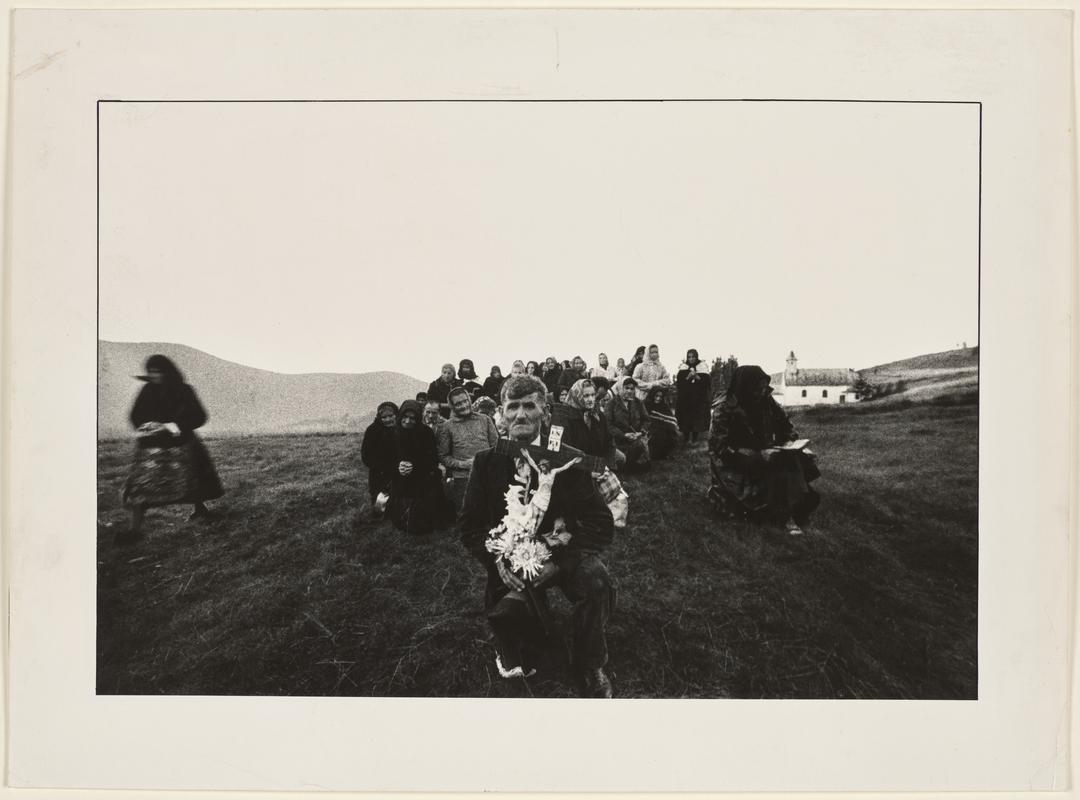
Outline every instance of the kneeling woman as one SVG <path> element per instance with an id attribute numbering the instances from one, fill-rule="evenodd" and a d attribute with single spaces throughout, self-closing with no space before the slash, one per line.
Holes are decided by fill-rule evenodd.
<path id="1" fill-rule="evenodd" d="M 429 534 L 445 514 L 445 498 L 440 477 L 435 436 L 431 429 L 421 423 L 422 407 L 416 401 L 408 400 L 401 404 L 395 440 L 395 471 L 391 480 L 389 511 L 394 527 L 411 534 Z"/>
<path id="2" fill-rule="evenodd" d="M 709 499 L 722 515 L 729 518 L 743 518 L 760 512 L 784 523 L 789 533 L 800 534 L 810 515 L 820 501 L 820 496 L 808 485 L 820 475 L 812 455 L 801 450 L 784 450 L 779 447 L 796 439 L 797 435 L 784 411 L 771 396 L 770 378 L 760 367 L 747 365 L 736 368 L 726 396 L 715 405 L 712 416 L 710 447 L 713 484 L 709 492 Z"/>

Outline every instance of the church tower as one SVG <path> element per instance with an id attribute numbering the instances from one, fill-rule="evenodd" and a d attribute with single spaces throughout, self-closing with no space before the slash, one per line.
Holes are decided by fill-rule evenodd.
<path id="1" fill-rule="evenodd" d="M 798 372 L 797 359 L 793 351 L 790 351 L 786 361 L 786 367 L 784 375 L 784 380 L 785 384 L 792 382 L 795 378 Z"/>

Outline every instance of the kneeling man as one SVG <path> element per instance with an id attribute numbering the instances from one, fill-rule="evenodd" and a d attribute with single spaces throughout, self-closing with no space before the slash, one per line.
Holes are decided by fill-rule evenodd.
<path id="1" fill-rule="evenodd" d="M 531 674 L 521 645 L 539 626 L 538 614 L 544 613 L 544 589 L 557 585 L 573 604 L 573 659 L 590 697 L 612 697 L 612 686 L 604 670 L 608 655 L 604 629 L 614 605 L 614 586 L 600 555 L 613 540 L 613 519 L 587 470 L 560 469 L 551 488 L 551 497 L 537 530 L 538 534 L 552 533 L 557 519 L 564 520 L 568 542 L 552 549 L 552 557 L 529 585 L 484 547 L 489 531 L 499 525 L 507 511 L 507 490 L 512 486 L 524 486 L 528 495 L 536 491 L 540 477 L 528 457 L 503 454 L 494 448 L 476 453 L 459 522 L 463 544 L 487 568 L 485 608 L 499 647 L 498 666 L 504 677 Z M 539 379 L 528 374 L 508 377 L 501 389 L 502 414 L 511 442 L 546 447 L 549 433 L 544 424 L 548 390 Z"/>

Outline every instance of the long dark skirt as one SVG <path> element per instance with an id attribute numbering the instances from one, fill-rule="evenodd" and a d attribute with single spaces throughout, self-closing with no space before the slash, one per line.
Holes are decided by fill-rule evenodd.
<path id="1" fill-rule="evenodd" d="M 820 496 L 809 484 L 820 475 L 813 457 L 798 451 L 782 451 L 769 463 L 749 464 L 740 457 L 727 464 L 714 457 L 712 464 L 713 481 L 708 496 L 713 507 L 722 517 L 732 519 L 768 519 L 782 522 L 792 517 L 799 525 L 807 524 L 810 515 L 820 503 Z"/>
<path id="2" fill-rule="evenodd" d="M 127 507 L 154 507 L 176 504 L 197 503 L 222 497 L 224 491 L 210 455 L 201 441 L 193 433 L 188 441 L 167 447 L 136 445 L 132 467 L 121 493 L 123 504 Z"/>
<path id="3" fill-rule="evenodd" d="M 389 516 L 396 529 L 415 535 L 427 534 L 453 519 L 450 502 L 440 476 L 437 472 L 431 476 L 411 481 L 396 480 L 390 491 Z"/>

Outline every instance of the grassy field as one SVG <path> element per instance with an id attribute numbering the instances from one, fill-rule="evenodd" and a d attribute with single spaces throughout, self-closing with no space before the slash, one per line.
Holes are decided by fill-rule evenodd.
<path id="1" fill-rule="evenodd" d="M 819 456 L 823 502 L 805 537 L 791 537 L 767 527 L 717 522 L 707 511 L 708 458 L 703 446 L 678 452 L 643 478 L 628 480 L 632 518 L 605 560 L 619 584 L 619 604 L 608 630 L 616 697 L 863 698 L 975 698 L 977 689 L 977 396 L 970 394 L 931 404 L 810 409 L 793 418 Z M 481 610 L 482 576 L 450 530 L 416 539 L 369 521 L 359 435 L 308 435 L 208 440 L 228 495 L 213 505 L 224 516 L 211 526 L 187 522 L 188 507 L 150 511 L 144 541 L 123 549 L 112 544 L 113 533 L 128 523 L 117 496 L 130 460 L 130 442 L 102 442 L 99 447 L 98 586 L 98 693 L 111 694 L 357 695 L 543 697 L 574 696 L 563 636 L 554 636 L 548 660 L 533 680 L 500 680 Z M 568 604 L 560 595 L 553 608 L 563 631 L 569 629 Z"/>

